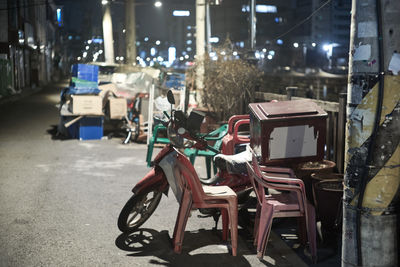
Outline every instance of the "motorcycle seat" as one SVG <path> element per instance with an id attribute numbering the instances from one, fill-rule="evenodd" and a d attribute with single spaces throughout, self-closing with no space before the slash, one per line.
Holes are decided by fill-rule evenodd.
<path id="1" fill-rule="evenodd" d="M 227 171 L 232 174 L 247 174 L 247 171 L 246 162 L 250 162 L 252 159 L 252 155 L 250 151 L 246 148 L 246 150 L 240 153 L 232 155 L 217 154 L 214 158 L 214 162 L 216 167 L 220 169 L 220 170 Z"/>

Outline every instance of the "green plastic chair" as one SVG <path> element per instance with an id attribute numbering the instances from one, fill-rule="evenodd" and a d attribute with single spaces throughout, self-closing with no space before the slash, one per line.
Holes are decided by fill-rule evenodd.
<path id="1" fill-rule="evenodd" d="M 164 130 L 168 129 L 164 126 L 165 125 L 159 124 L 154 127 L 154 128 L 152 136 L 150 139 L 149 144 L 147 150 L 146 160 L 147 162 L 147 166 L 150 167 L 151 163 L 152 156 L 154 147 L 154 144 L 169 144 L 170 142 L 171 141 L 167 138 L 162 137 L 158 137 L 159 133 L 163 130 Z"/>
<path id="2" fill-rule="evenodd" d="M 200 156 L 205 157 L 206 166 L 207 174 L 207 178 L 211 178 L 211 163 L 213 158 L 217 153 L 207 150 L 199 150 L 195 149 L 187 148 L 184 152 L 187 157 L 189 157 L 191 163 L 194 165 L 195 160 L 197 156 Z M 222 142 L 223 137 L 227 134 L 228 130 L 228 124 L 224 124 L 219 128 L 208 134 L 205 138 L 205 140 L 210 141 L 215 141 L 213 148 L 219 151 L 221 150 Z M 216 168 L 214 162 L 213 165 L 214 174 L 216 174 Z"/>

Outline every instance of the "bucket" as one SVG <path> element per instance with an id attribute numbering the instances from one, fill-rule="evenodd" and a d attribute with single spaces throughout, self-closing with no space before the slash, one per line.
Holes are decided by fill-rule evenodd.
<path id="1" fill-rule="evenodd" d="M 323 161 L 309 162 L 305 162 L 295 165 L 293 169 L 294 169 L 296 176 L 303 181 L 305 185 L 307 198 L 310 202 L 314 204 L 313 194 L 312 189 L 312 184 L 311 175 L 314 173 L 323 175 L 321 174 L 333 173 L 334 168 L 336 167 L 336 163 L 332 161 L 326 160 L 321 160 Z"/>
<path id="2" fill-rule="evenodd" d="M 320 172 L 318 173 L 312 173 L 310 177 L 311 179 L 311 180 L 313 187 L 315 183 L 326 180 L 339 180 L 343 181 L 343 174 L 335 173 L 328 173 Z"/>
<path id="3" fill-rule="evenodd" d="M 342 223 L 342 208 L 343 186 L 343 179 L 328 179 L 319 181 L 313 184 L 313 190 L 315 203 L 316 213 L 317 218 L 321 221 L 322 231 L 326 233 L 339 233 L 341 229 Z M 335 175 L 339 177 L 341 175 Z"/>

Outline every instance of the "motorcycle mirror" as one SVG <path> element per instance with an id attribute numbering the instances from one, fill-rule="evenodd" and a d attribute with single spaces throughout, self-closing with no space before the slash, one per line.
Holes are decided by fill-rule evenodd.
<path id="1" fill-rule="evenodd" d="M 173 105 L 175 104 L 175 101 L 174 96 L 172 90 L 168 90 L 167 95 L 167 99 L 170 104 Z"/>

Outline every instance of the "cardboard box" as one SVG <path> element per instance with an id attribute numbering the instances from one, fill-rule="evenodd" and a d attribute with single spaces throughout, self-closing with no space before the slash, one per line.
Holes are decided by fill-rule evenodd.
<path id="1" fill-rule="evenodd" d="M 71 112 L 75 115 L 103 115 L 102 108 L 102 100 L 101 96 L 87 95 L 72 95 L 71 108 Z"/>
<path id="2" fill-rule="evenodd" d="M 120 119 L 124 118 L 127 114 L 127 100 L 124 98 L 109 98 L 109 102 L 108 103 L 110 119 Z"/>

